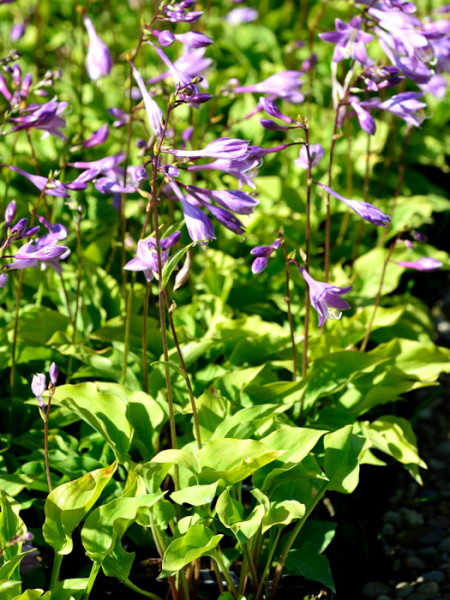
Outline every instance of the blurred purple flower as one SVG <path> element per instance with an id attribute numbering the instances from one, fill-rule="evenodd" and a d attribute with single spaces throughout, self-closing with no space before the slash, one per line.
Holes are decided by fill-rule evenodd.
<path id="1" fill-rule="evenodd" d="M 162 124 L 164 119 L 163 112 L 153 98 L 151 97 L 139 72 L 130 60 L 130 64 L 133 72 L 133 75 L 139 87 L 144 102 L 147 119 L 150 128 L 154 135 L 160 138 L 162 134 Z"/>
<path id="2" fill-rule="evenodd" d="M 10 119 L 11 122 L 19 124 L 14 126 L 11 131 L 16 131 L 35 128 L 44 131 L 44 138 L 53 135 L 65 140 L 68 139 L 58 130 L 66 126 L 66 120 L 60 116 L 68 106 L 68 102 L 57 102 L 55 98 L 42 105 L 37 104 L 29 105 L 21 111 L 27 113 L 27 115 Z"/>
<path id="3" fill-rule="evenodd" d="M 179 150 L 175 149 L 166 151 L 180 158 L 188 158 L 190 159 L 201 158 L 236 159 L 244 158 L 248 153 L 249 142 L 244 140 L 231 138 L 220 138 L 210 142 L 203 150 Z"/>
<path id="4" fill-rule="evenodd" d="M 256 257 L 252 264 L 252 267 L 251 267 L 253 274 L 258 274 L 264 270 L 267 266 L 269 258 L 273 252 L 279 248 L 281 243 L 278 238 L 272 245 L 266 246 L 258 246 L 252 249 L 250 253 Z"/>
<path id="5" fill-rule="evenodd" d="M 99 37 L 90 18 L 85 17 L 84 22 L 89 38 L 89 42 L 88 51 L 86 57 L 86 66 L 90 79 L 94 81 L 105 76 L 109 75 L 113 66 L 113 62 L 108 47 Z"/>
<path id="6" fill-rule="evenodd" d="M 261 97 L 259 100 L 259 104 L 264 111 L 268 113 L 271 117 L 277 118 L 289 124 L 295 123 L 294 119 L 285 115 L 281 112 L 277 106 L 274 101 L 269 98 L 265 97 Z"/>
<path id="7" fill-rule="evenodd" d="M 2 289 L 6 287 L 8 277 L 7 274 L 3 273 L 0 273 L 0 289 Z"/>
<path id="8" fill-rule="evenodd" d="M 373 40 L 375 37 L 361 30 L 362 22 L 361 17 L 354 17 L 349 24 L 345 23 L 339 18 L 335 19 L 336 31 L 330 32 L 326 32 L 319 34 L 320 38 L 330 43 L 336 44 L 333 55 L 333 61 L 338 62 L 348 58 L 352 58 L 364 65 L 367 63 L 367 55 L 365 45 Z"/>
<path id="9" fill-rule="evenodd" d="M 301 78 L 302 74 L 300 71 L 286 70 L 271 76 L 265 80 L 256 84 L 243 86 L 239 86 L 233 89 L 235 93 L 240 93 L 251 92 L 261 94 L 267 94 L 270 96 L 281 98 L 293 103 L 300 103 L 304 100 L 304 96 L 298 91 L 302 83 Z"/>
<path id="10" fill-rule="evenodd" d="M 66 190 L 65 186 L 60 181 L 53 178 L 50 180 L 45 177 L 37 175 L 33 175 L 21 169 L 11 165 L 9 169 L 25 177 L 36 187 L 42 192 L 45 190 L 45 194 L 52 196 L 68 198 L 70 197 Z"/>
<path id="11" fill-rule="evenodd" d="M 5 210 L 4 216 L 5 220 L 6 227 L 10 227 L 10 226 L 14 219 L 16 214 L 16 203 L 13 199 L 11 202 L 9 202 Z"/>
<path id="12" fill-rule="evenodd" d="M 377 99 L 372 99 L 368 101 L 360 102 L 360 106 L 364 109 L 370 110 L 375 109 L 384 110 L 393 114 L 399 117 L 409 124 L 419 127 L 425 118 L 423 110 L 427 105 L 417 99 L 423 97 L 423 92 L 403 92 L 384 101 Z"/>
<path id="13" fill-rule="evenodd" d="M 26 19 L 20 23 L 17 24 L 12 27 L 10 33 L 10 40 L 13 42 L 17 41 L 22 38 L 25 33 L 27 25 L 28 25 L 28 19 Z"/>
<path id="14" fill-rule="evenodd" d="M 258 18 L 258 13 L 256 9 L 243 6 L 232 10 L 226 15 L 225 19 L 230 25 L 235 26 L 246 23 L 252 22 Z"/>
<path id="15" fill-rule="evenodd" d="M 89 148 L 99 146 L 105 142 L 109 135 L 109 126 L 106 124 L 102 126 L 91 135 L 89 139 L 82 142 L 82 146 L 85 148 Z"/>
<path id="16" fill-rule="evenodd" d="M 258 201 L 250 195 L 238 190 L 210 190 L 197 187 L 192 185 L 186 186 L 186 191 L 204 206 L 209 208 L 211 201 L 212 200 L 224 208 L 238 214 L 246 215 L 251 214 L 258 203 Z"/>
<path id="17" fill-rule="evenodd" d="M 351 290 L 353 286 L 349 286 L 342 288 L 337 287 L 330 284 L 314 280 L 304 268 L 299 266 L 299 270 L 309 287 L 311 303 L 314 308 L 319 314 L 319 328 L 323 325 L 327 319 L 341 319 L 342 311 L 352 308 L 347 302 L 340 297 Z"/>
<path id="18" fill-rule="evenodd" d="M 423 257 L 415 261 L 394 261 L 398 265 L 405 268 L 408 268 L 420 271 L 432 271 L 440 269 L 443 265 L 441 261 L 430 257 Z"/>
<path id="19" fill-rule="evenodd" d="M 344 203 L 361 217 L 366 220 L 376 225 L 380 226 L 387 227 L 390 221 L 390 217 L 381 211 L 381 210 L 367 202 L 351 200 L 340 195 L 328 186 L 315 181 L 312 182 L 318 185 L 335 198 Z"/>

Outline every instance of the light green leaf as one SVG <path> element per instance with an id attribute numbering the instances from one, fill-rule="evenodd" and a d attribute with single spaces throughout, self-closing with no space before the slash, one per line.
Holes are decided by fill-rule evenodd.
<path id="1" fill-rule="evenodd" d="M 20 504 L 16 501 L 4 491 L 0 489 L 0 548 L 3 549 L 2 559 L 6 562 L 11 561 L 16 555 L 21 554 L 22 542 L 20 542 L 9 545 L 10 541 L 17 536 L 23 536 L 27 530 L 25 525 L 19 514 L 21 508 Z M 0 576 L 0 579 L 21 579 L 17 564 L 10 573 L 8 568 L 8 576 Z"/>
<path id="2" fill-rule="evenodd" d="M 191 471 L 195 475 L 197 475 L 199 468 L 197 458 L 186 451 L 179 449 L 168 449 L 160 452 L 154 457 L 151 462 L 156 463 L 161 463 L 174 465 L 175 464 L 186 468 Z"/>
<path id="3" fill-rule="evenodd" d="M 295 500 L 287 500 L 280 502 L 272 502 L 268 512 L 264 515 L 261 532 L 264 534 L 267 530 L 276 525 L 287 525 L 294 521 L 304 517 L 306 508 L 305 505 Z"/>
<path id="4" fill-rule="evenodd" d="M 176 539 L 169 544 L 163 558 L 161 577 L 168 577 L 177 573 L 186 565 L 198 558 L 202 556 L 211 555 L 213 551 L 223 536 L 221 535 L 214 535 L 212 531 L 201 524 L 196 524 L 188 530 L 186 534 Z"/>
<path id="5" fill-rule="evenodd" d="M 117 467 L 117 462 L 107 467 L 93 471 L 76 480 L 61 485 L 53 490 L 47 497 L 44 508 L 46 517 L 43 528 L 43 534 L 45 539 L 57 554 L 63 555 L 68 554 L 72 551 L 73 544 L 71 534 L 94 504 L 107 484 L 111 479 Z"/>
<path id="6" fill-rule="evenodd" d="M 189 249 L 198 242 L 192 242 L 187 245 L 175 253 L 164 265 L 162 269 L 161 288 L 164 290 L 168 283 L 171 275 L 173 271 L 177 265 L 181 260 Z"/>
<path id="7" fill-rule="evenodd" d="M 357 486 L 359 478 L 359 467 L 362 457 L 371 444 L 366 438 L 353 434 L 353 425 L 350 425 L 328 434 L 324 438 L 325 457 L 324 460 L 324 471 L 329 479 L 328 489 L 344 493 L 352 493 Z"/>
<path id="8" fill-rule="evenodd" d="M 0 580 L 0 596 L 2 600 L 14 600 L 16 596 L 21 593 L 21 582 L 19 581 L 4 580 Z"/>
<path id="9" fill-rule="evenodd" d="M 186 503 L 195 506 L 201 506 L 205 504 L 210 504 L 213 500 L 215 496 L 218 482 L 207 485 L 200 485 L 190 486 L 174 492 L 170 495 L 171 499 L 178 504 Z"/>
<path id="10" fill-rule="evenodd" d="M 141 513 L 148 513 L 150 507 L 163 497 L 164 493 L 130 497 L 122 497 L 115 499 L 108 503 L 98 507 L 89 515 L 81 531 L 81 539 L 88 557 L 95 562 L 102 562 L 105 556 L 114 550 L 117 540 L 120 540 L 130 525 L 137 520 Z"/>
<path id="11" fill-rule="evenodd" d="M 106 384 L 89 382 L 73 385 L 69 384 L 57 387 L 54 397 L 55 403 L 68 407 L 76 414 L 102 435 L 112 448 L 120 462 L 125 462 L 129 460 L 128 454 L 133 432 L 132 428 L 126 416 L 126 404 L 117 393 Z"/>

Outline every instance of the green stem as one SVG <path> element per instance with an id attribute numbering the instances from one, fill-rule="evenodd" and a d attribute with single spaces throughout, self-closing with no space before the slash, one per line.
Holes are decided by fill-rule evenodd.
<path id="1" fill-rule="evenodd" d="M 291 532 L 285 545 L 281 556 L 276 567 L 272 584 L 270 600 L 274 600 L 283 568 L 289 552 L 297 537 L 301 529 L 309 517 L 311 513 L 323 496 L 327 487 L 326 483 L 323 488 L 317 495 L 311 503 L 302 519 L 299 521 Z"/>
<path id="2" fill-rule="evenodd" d="M 101 563 L 95 562 L 94 562 L 92 566 L 91 570 L 86 587 L 85 593 L 84 594 L 82 600 L 88 600 L 93 586 L 101 566 Z"/>
<path id="3" fill-rule="evenodd" d="M 219 552 L 216 552 L 214 556 L 215 559 L 227 583 L 228 589 L 233 596 L 237 599 L 237 591 L 231 578 L 228 571 L 225 566 Z"/>
<path id="4" fill-rule="evenodd" d="M 154 600 L 162 600 L 160 597 L 155 594 L 152 593 L 147 591 L 140 588 L 134 584 L 128 579 L 122 580 L 122 582 L 132 590 L 139 594 L 143 595 Z"/>
<path id="5" fill-rule="evenodd" d="M 365 336 L 361 345 L 360 350 L 362 352 L 364 352 L 367 346 L 370 336 L 376 314 L 381 298 L 383 286 L 388 264 L 391 257 L 395 248 L 397 242 L 403 232 L 400 232 L 396 237 L 389 250 L 383 265 L 378 291 L 370 320 L 366 330 Z"/>
<path id="6" fill-rule="evenodd" d="M 286 286 L 286 294 L 285 299 L 287 307 L 291 341 L 292 351 L 293 373 L 292 380 L 296 382 L 297 374 L 297 351 L 295 339 L 295 331 L 291 307 L 290 284 L 289 261 L 286 248 L 283 234 L 280 233 L 281 243 L 283 251 L 285 262 Z"/>
<path id="7" fill-rule="evenodd" d="M 164 290 L 164 294 L 168 315 L 169 323 L 174 341 L 182 368 L 190 400 L 193 416 L 195 434 L 197 441 L 198 448 L 201 449 L 202 447 L 201 437 L 195 398 L 191 384 L 190 379 L 179 342 L 169 303 L 169 298 L 166 290 Z"/>
<path id="8" fill-rule="evenodd" d="M 270 568 L 274 553 L 279 541 L 283 529 L 279 526 L 274 542 L 270 546 L 268 558 L 266 562 L 256 595 L 254 600 L 260 600 L 263 590 L 265 581 L 268 577 L 270 572 Z"/>
<path id="9" fill-rule="evenodd" d="M 20 272 L 17 291 L 16 298 L 16 303 L 14 321 L 13 338 L 12 342 L 11 359 L 10 384 L 10 393 L 9 416 L 9 421 L 12 426 L 12 413 L 14 394 L 15 375 L 16 359 L 16 354 L 18 331 L 20 300 L 23 286 L 24 272 L 22 269 Z"/>
<path id="10" fill-rule="evenodd" d="M 305 145 L 307 153 L 308 164 L 307 183 L 306 227 L 305 238 L 305 267 L 307 271 L 309 271 L 310 263 L 310 233 L 311 227 L 310 223 L 311 203 L 312 172 L 312 168 L 309 144 L 309 130 L 306 126 L 305 133 Z M 310 293 L 309 286 L 305 285 L 305 312 L 304 335 L 302 362 L 302 378 L 305 378 L 307 372 L 308 360 L 309 323 L 310 321 Z M 303 395 L 300 410 L 300 418 L 302 418 L 303 410 Z"/>
<path id="11" fill-rule="evenodd" d="M 81 213 L 77 208 L 76 225 L 77 251 L 77 281 L 76 290 L 75 307 L 73 321 L 72 346 L 75 344 L 77 331 L 77 322 L 79 310 L 81 290 L 82 268 L 82 253 L 81 230 Z M 66 380 L 69 380 L 72 368 L 72 363 L 73 357 L 71 354 L 68 359 Z"/>
<path id="12" fill-rule="evenodd" d="M 145 293 L 144 302 L 143 314 L 142 335 L 142 358 L 143 380 L 143 387 L 145 392 L 148 393 L 148 376 L 147 353 L 147 325 L 148 309 L 149 299 L 151 291 L 151 285 L 147 282 Z"/>
<path id="13" fill-rule="evenodd" d="M 57 554 L 55 554 L 55 558 L 54 560 L 53 567 L 51 575 L 49 587 L 51 591 L 52 591 L 58 582 L 59 580 L 59 576 L 63 555 Z"/>

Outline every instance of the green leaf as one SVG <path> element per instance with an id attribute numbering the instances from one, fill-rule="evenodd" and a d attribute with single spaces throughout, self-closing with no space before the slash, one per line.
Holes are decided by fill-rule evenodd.
<path id="1" fill-rule="evenodd" d="M 320 439 L 328 431 L 308 428 L 294 427 L 282 425 L 275 431 L 260 440 L 265 445 L 270 448 L 285 452 L 278 458 L 281 462 L 288 463 L 299 463 L 310 453 Z"/>
<path id="2" fill-rule="evenodd" d="M 170 495 L 171 499 L 178 504 L 186 503 L 195 506 L 201 506 L 205 504 L 210 504 L 213 500 L 215 496 L 218 482 L 207 485 L 200 485 L 190 486 L 174 492 Z"/>
<path id="3" fill-rule="evenodd" d="M 95 562 L 102 562 L 107 554 L 111 553 L 115 548 L 117 540 L 120 540 L 130 525 L 137 520 L 140 514 L 148 512 L 150 507 L 163 497 L 164 493 L 130 497 L 122 497 L 115 499 L 108 503 L 98 507 L 87 518 L 81 532 L 81 539 L 88 557 Z"/>
<path id="4" fill-rule="evenodd" d="M 177 573 L 185 566 L 194 560 L 202 556 L 211 555 L 223 536 L 221 535 L 214 535 L 212 531 L 201 524 L 196 524 L 188 530 L 186 534 L 176 539 L 169 544 L 163 558 L 161 577 L 168 577 Z"/>
<path id="5" fill-rule="evenodd" d="M 4 580 L 0 580 L 0 596 L 2 600 L 14 600 L 16 596 L 21 593 L 21 582 L 19 581 Z"/>
<path id="6" fill-rule="evenodd" d="M 216 513 L 220 520 L 226 527 L 231 528 L 232 525 L 242 520 L 244 510 L 243 505 L 232 497 L 228 487 L 219 497 L 216 506 Z"/>
<path id="7" fill-rule="evenodd" d="M 20 504 L 11 497 L 4 491 L 0 489 L 0 548 L 3 549 L 2 559 L 7 563 L 17 555 L 21 553 L 22 542 L 15 543 L 9 545 L 10 541 L 17 536 L 23 536 L 27 530 L 25 525 L 19 515 L 21 508 Z M 0 576 L 1 579 L 20 579 L 20 576 L 17 564 L 11 572 L 6 576 Z"/>
<path id="8" fill-rule="evenodd" d="M 290 549 L 285 565 L 285 569 L 287 573 L 301 575 L 307 579 L 320 582 L 325 585 L 335 593 L 335 587 L 328 560 L 325 556 L 318 553 L 316 547 L 310 542 L 306 541 L 299 549 Z"/>
<path id="9" fill-rule="evenodd" d="M 100 382 L 89 382 L 73 385 L 69 384 L 57 387 L 54 397 L 55 403 L 68 407 L 76 414 L 102 435 L 114 451 L 118 460 L 123 463 L 129 460 L 128 451 L 130 447 L 133 430 L 126 416 L 127 405 L 112 387 Z"/>
<path id="10" fill-rule="evenodd" d="M 14 600 L 50 600 L 51 596 L 51 591 L 44 593 L 44 590 L 37 589 L 29 589 L 14 598 Z"/>
<path id="11" fill-rule="evenodd" d="M 373 447 L 391 456 L 403 464 L 415 464 L 423 468 L 427 468 L 425 462 L 419 457 L 417 446 L 416 437 L 410 424 L 406 419 L 399 417 L 387 415 L 382 417 L 371 423 L 367 422 L 361 423 L 362 434 L 366 436 L 371 442 Z"/>
<path id="12" fill-rule="evenodd" d="M 0 567 L 0 580 L 9 579 L 14 579 L 13 575 L 15 570 L 21 562 L 24 557 L 31 552 L 35 550 L 28 550 L 28 551 L 17 554 L 10 559 L 4 562 Z"/>
<path id="13" fill-rule="evenodd" d="M 63 555 L 68 554 L 72 551 L 73 544 L 71 534 L 94 504 L 107 484 L 111 479 L 116 469 L 117 462 L 107 467 L 93 471 L 76 480 L 61 485 L 53 490 L 47 497 L 44 508 L 46 517 L 43 527 L 43 534 L 45 539 L 57 554 Z"/>
<path id="14" fill-rule="evenodd" d="M 353 434 L 353 425 L 349 425 L 334 432 L 327 434 L 324 438 L 325 457 L 324 460 L 324 471 L 329 479 L 328 489 L 344 493 L 352 493 L 357 486 L 359 478 L 359 467 L 363 454 L 372 445 L 366 438 Z"/>
<path id="15" fill-rule="evenodd" d="M 107 577 L 113 577 L 118 579 L 121 581 L 127 581 L 132 567 L 135 556 L 134 552 L 130 553 L 124 550 L 120 541 L 121 540 L 117 540 L 114 549 L 106 555 L 102 563 L 102 569 Z"/>
<path id="16" fill-rule="evenodd" d="M 222 479 L 228 484 L 233 484 L 243 480 L 265 465 L 277 459 L 281 452 L 274 450 L 269 450 L 265 445 L 253 440 L 243 440 L 228 438 L 207 442 L 198 453 L 198 458 L 201 468 L 200 479 L 201 483 L 210 483 Z"/>
<path id="17" fill-rule="evenodd" d="M 174 254 L 164 265 L 162 269 L 161 286 L 162 290 L 164 290 L 168 283 L 171 275 L 173 271 L 177 265 L 184 256 L 189 249 L 198 242 L 192 242 L 187 245 Z"/>
<path id="18" fill-rule="evenodd" d="M 263 516 L 261 532 L 264 534 L 267 530 L 276 525 L 287 525 L 294 521 L 304 517 L 306 508 L 305 505 L 295 500 L 286 500 L 281 502 L 272 502 L 270 505 L 269 511 Z"/>
<path id="19" fill-rule="evenodd" d="M 199 468 L 197 458 L 186 451 L 179 449 L 168 449 L 160 452 L 152 459 L 151 463 L 160 463 L 173 465 L 176 464 L 186 468 L 191 471 L 195 475 L 197 475 Z"/>

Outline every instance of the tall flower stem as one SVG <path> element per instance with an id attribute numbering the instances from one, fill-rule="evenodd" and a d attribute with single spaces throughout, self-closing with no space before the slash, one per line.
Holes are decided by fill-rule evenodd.
<path id="1" fill-rule="evenodd" d="M 183 356 L 176 331 L 175 325 L 173 320 L 172 311 L 170 306 L 168 294 L 166 290 L 164 290 L 164 295 L 168 316 L 169 324 L 183 372 L 190 400 L 193 416 L 195 436 L 197 440 L 198 449 L 201 449 L 202 445 L 197 411 L 195 399 L 189 375 Z"/>
<path id="2" fill-rule="evenodd" d="M 73 321 L 72 346 L 76 343 L 77 326 L 77 322 L 80 304 L 82 269 L 82 252 L 81 229 L 81 224 L 82 212 L 81 207 L 77 207 L 77 211 L 75 220 L 76 226 L 77 252 L 77 281 L 76 288 L 75 307 Z M 71 373 L 73 357 L 71 354 L 68 359 L 67 370 L 67 379 L 69 379 Z"/>
<path id="3" fill-rule="evenodd" d="M 148 376 L 147 353 L 147 326 L 148 310 L 149 300 L 151 292 L 151 287 L 150 283 L 147 283 L 145 292 L 143 313 L 142 336 L 142 358 L 143 380 L 143 387 L 145 392 L 148 393 Z"/>
<path id="4" fill-rule="evenodd" d="M 9 421 L 11 427 L 12 423 L 12 412 L 14 397 L 15 372 L 16 368 L 16 355 L 18 331 L 19 313 L 20 303 L 23 285 L 24 271 L 21 269 L 19 276 L 16 297 L 16 301 L 13 334 L 11 354 L 10 388 Z"/>
<path id="5" fill-rule="evenodd" d="M 328 283 L 329 273 L 330 256 L 331 234 L 331 223 L 330 200 L 330 194 L 327 194 L 325 198 L 326 208 L 325 237 L 325 246 L 324 269 L 324 281 Z M 331 144 L 330 148 L 330 152 L 328 172 L 328 186 L 331 187 L 332 183 L 332 169 L 334 157 L 335 143 L 339 136 L 337 132 L 338 128 L 338 119 L 341 103 L 338 103 L 336 111 Z"/>
<path id="6" fill-rule="evenodd" d="M 296 382 L 297 374 L 297 351 L 295 339 L 295 332 L 293 319 L 291 307 L 290 284 L 289 260 L 285 244 L 284 237 L 282 233 L 279 234 L 283 251 L 285 262 L 286 284 L 286 293 L 285 300 L 287 305 L 288 317 L 290 332 L 292 351 L 293 373 L 292 379 Z"/>
<path id="7" fill-rule="evenodd" d="M 97 576 L 101 566 L 101 563 L 97 562 L 93 562 L 89 576 L 88 581 L 86 585 L 86 589 L 84 594 L 82 598 L 82 600 L 88 600 Z"/>
<path id="8" fill-rule="evenodd" d="M 309 143 L 309 130 L 307 125 L 305 132 L 305 144 L 308 162 L 307 183 L 306 223 L 305 242 L 305 262 L 306 270 L 309 271 L 310 263 L 310 243 L 311 227 L 310 223 L 311 203 L 312 173 L 312 168 Z M 308 345 L 309 333 L 310 311 L 310 295 L 309 286 L 305 285 L 305 316 L 304 337 L 302 363 L 302 377 L 306 377 L 308 358 Z M 303 413 L 303 398 L 302 396 L 300 415 Z M 329 209 L 329 202 L 328 204 L 328 211 Z"/>
<path id="9" fill-rule="evenodd" d="M 49 586 L 50 592 L 55 587 L 59 580 L 59 576 L 63 555 L 56 553 L 55 556 L 51 575 L 50 580 Z"/>
<path id="10" fill-rule="evenodd" d="M 360 350 L 362 352 L 364 352 L 367 346 L 370 336 L 376 314 L 380 301 L 382 293 L 382 290 L 386 273 L 388 264 L 395 248 L 396 244 L 402 233 L 401 231 L 396 237 L 389 250 L 383 265 L 378 291 L 370 320 L 366 330 L 365 336 L 361 345 Z"/>

